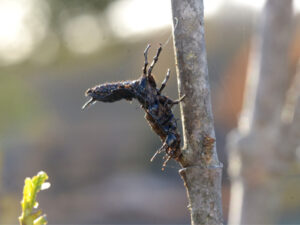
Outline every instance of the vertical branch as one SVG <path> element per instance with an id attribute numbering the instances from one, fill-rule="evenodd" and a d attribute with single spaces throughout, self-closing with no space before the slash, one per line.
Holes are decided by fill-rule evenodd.
<path id="1" fill-rule="evenodd" d="M 290 144 L 287 137 L 287 132 L 281 133 L 282 121 L 282 113 L 290 79 L 288 75 L 288 54 L 291 32 L 293 10 L 292 9 L 292 0 L 268 0 L 264 8 L 259 29 L 258 38 L 255 48 L 248 76 L 247 85 L 242 115 L 239 121 L 238 129 L 232 132 L 228 138 L 229 160 L 229 171 L 232 181 L 229 220 L 229 224 L 276 224 L 282 209 L 282 202 L 286 197 L 285 190 L 290 186 L 291 178 L 298 173 L 292 158 L 287 156 L 289 153 Z"/>
<path id="2" fill-rule="evenodd" d="M 260 53 L 258 71 L 259 76 L 258 81 L 259 84 L 256 89 L 255 104 L 253 115 L 253 126 L 262 127 L 272 125 L 270 124 L 277 125 L 280 120 L 282 110 L 284 103 L 286 92 L 289 83 L 288 66 L 288 53 L 291 35 L 292 17 L 293 13 L 292 6 L 292 0 L 286 0 L 284 1 L 277 0 L 273 1 L 267 1 L 264 12 L 262 15 L 262 21 L 260 31 L 259 49 Z"/>
<path id="3" fill-rule="evenodd" d="M 222 166 L 218 160 L 215 144 L 214 143 L 215 137 L 213 117 L 211 106 L 210 88 L 209 83 L 206 51 L 204 35 L 203 0 L 172 0 L 172 15 L 178 19 L 178 25 L 174 32 L 174 39 L 178 81 L 180 96 L 186 95 L 185 101 L 181 104 L 181 110 L 183 125 L 184 146 L 180 162 L 183 168 L 180 172 L 185 184 L 189 201 L 189 206 L 191 214 L 191 220 L 192 224 L 210 224 L 208 225 L 222 224 L 221 187 L 221 182 Z"/>

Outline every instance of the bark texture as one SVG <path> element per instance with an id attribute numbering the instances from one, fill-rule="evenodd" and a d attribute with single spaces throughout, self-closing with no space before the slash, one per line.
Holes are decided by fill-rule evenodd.
<path id="1" fill-rule="evenodd" d="M 300 184 L 300 165 L 296 155 L 296 150 L 299 146 L 299 132 L 300 122 L 297 118 L 297 101 L 292 101 L 293 107 L 286 107 L 287 99 L 291 98 L 289 88 L 291 81 L 288 69 L 288 53 L 291 34 L 292 17 L 293 13 L 292 6 L 292 0 L 268 0 L 262 13 L 259 32 L 254 47 L 247 80 L 244 107 L 239 122 L 239 127 L 228 136 L 229 162 L 229 171 L 232 181 L 229 221 L 229 225 L 246 224 L 277 224 L 284 221 L 283 214 L 291 210 L 290 205 L 300 206 L 299 190 Z"/>
<path id="2" fill-rule="evenodd" d="M 183 168 L 179 171 L 186 187 L 189 203 L 192 224 L 203 224 L 216 225 L 222 224 L 221 184 L 222 166 L 218 159 L 215 144 L 215 137 L 213 117 L 211 105 L 210 89 L 208 75 L 207 60 L 204 33 L 203 0 L 172 0 L 172 8 L 173 18 L 178 18 L 178 24 L 174 32 L 174 39 L 178 81 L 179 90 L 180 96 L 187 95 L 184 101 L 181 105 L 181 111 L 183 126 L 184 145 L 180 162 Z"/>

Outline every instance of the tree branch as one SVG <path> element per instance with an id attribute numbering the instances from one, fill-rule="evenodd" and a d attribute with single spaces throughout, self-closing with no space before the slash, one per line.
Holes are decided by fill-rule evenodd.
<path id="1" fill-rule="evenodd" d="M 299 167 L 294 166 L 293 160 L 287 160 L 289 153 L 290 142 L 287 142 L 288 138 L 287 132 L 281 133 L 282 121 L 282 113 L 290 80 L 288 73 L 288 55 L 291 32 L 293 10 L 292 9 L 292 0 L 268 0 L 263 10 L 258 37 L 248 75 L 242 116 L 240 117 L 238 129 L 231 132 L 228 138 L 229 162 L 229 171 L 232 182 L 229 219 L 229 224 L 275 224 L 282 210 L 282 202 L 286 195 L 285 191 L 290 184 L 290 179 L 294 179 L 295 174 Z"/>
<path id="2" fill-rule="evenodd" d="M 254 60 L 258 61 L 255 65 L 259 70 L 254 72 L 250 76 L 257 77 L 256 82 L 257 86 L 253 88 L 256 90 L 251 97 L 254 102 L 255 107 L 252 107 L 253 113 L 251 117 L 250 126 L 264 127 L 265 126 L 277 126 L 280 121 L 281 114 L 284 104 L 286 92 L 289 84 L 288 67 L 288 53 L 291 34 L 292 18 L 292 0 L 280 1 L 282 0 L 277 0 L 273 1 L 267 1 L 262 18 L 262 22 L 260 27 L 260 33 L 258 43 L 258 47 Z M 250 110 L 248 107 L 246 110 Z"/>
<path id="3" fill-rule="evenodd" d="M 215 137 L 213 117 L 211 106 L 210 88 L 209 84 L 204 31 L 203 4 L 203 0 L 172 0 L 172 7 L 173 17 L 178 18 L 178 25 L 174 32 L 174 39 L 178 81 L 179 90 L 180 96 L 187 95 L 184 101 L 181 105 L 181 111 L 183 126 L 184 145 L 180 162 L 183 168 L 180 172 L 186 187 L 190 205 L 191 217 L 192 224 L 207 224 L 211 225 L 218 224 L 222 224 L 221 185 L 222 166 L 218 160 L 215 144 L 214 145 Z"/>

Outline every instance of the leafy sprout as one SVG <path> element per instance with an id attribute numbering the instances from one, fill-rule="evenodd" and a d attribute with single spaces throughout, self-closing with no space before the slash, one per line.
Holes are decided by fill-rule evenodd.
<path id="1" fill-rule="evenodd" d="M 38 206 L 38 202 L 36 200 L 37 194 L 40 190 L 44 190 L 50 187 L 50 183 L 44 181 L 48 180 L 48 176 L 45 172 L 41 171 L 35 176 L 31 178 L 27 177 L 25 181 L 23 192 L 23 198 L 21 202 L 22 209 L 22 213 L 20 217 L 19 218 L 20 225 L 46 225 L 47 223 L 46 216 L 44 213 L 42 216 L 42 212 L 41 210 L 37 210 Z"/>

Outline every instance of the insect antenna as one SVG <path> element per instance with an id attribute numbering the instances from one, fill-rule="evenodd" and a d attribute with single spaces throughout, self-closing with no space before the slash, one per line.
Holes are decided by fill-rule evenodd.
<path id="1" fill-rule="evenodd" d="M 143 70 L 143 75 L 146 76 L 147 69 L 148 63 L 148 56 L 147 58 L 148 54 L 148 51 L 151 46 L 149 43 L 144 51 L 144 58 L 145 58 Z"/>
<path id="2" fill-rule="evenodd" d="M 160 46 L 157 51 L 157 53 L 153 59 L 153 60 L 148 70 L 148 74 L 146 75 L 150 76 L 154 67 L 154 66 L 158 60 L 158 58 L 160 54 L 162 49 L 162 45 L 160 43 Z"/>

